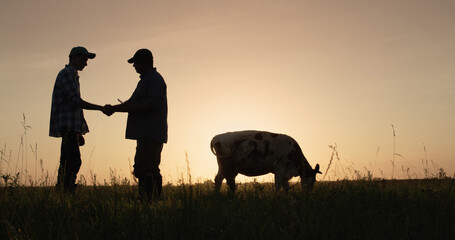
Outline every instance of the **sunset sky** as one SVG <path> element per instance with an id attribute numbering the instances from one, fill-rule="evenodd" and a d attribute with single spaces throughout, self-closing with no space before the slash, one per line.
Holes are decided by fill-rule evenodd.
<path id="1" fill-rule="evenodd" d="M 455 0 L 422 1 L 418 0 L 339 0 L 313 1 L 291 0 L 247 0 L 87 1 L 17 1 L 3 0 L 0 4 L 0 110 L 0 142 L 3 155 L 1 163 L 2 174 L 25 170 L 34 176 L 36 161 L 32 150 L 20 151 L 23 113 L 30 128 L 27 132 L 27 144 L 37 148 L 37 156 L 51 176 L 56 176 L 60 153 L 60 139 L 48 137 L 51 96 L 56 75 L 68 62 L 68 54 L 72 47 L 81 45 L 97 55 L 79 75 L 83 100 L 101 105 L 117 103 L 117 99 L 127 100 L 135 89 L 139 76 L 127 61 L 139 48 L 149 48 L 154 54 L 156 67 L 167 83 L 169 111 L 169 142 L 164 147 L 161 166 L 164 182 L 176 183 L 186 175 L 186 152 L 193 181 L 213 179 L 218 169 L 215 157 L 208 146 L 215 134 L 240 130 L 263 130 L 291 135 L 298 142 L 311 165 L 320 164 L 323 174 L 327 170 L 333 149 L 328 146 L 336 144 L 339 160 L 335 156 L 325 180 L 355 176 L 355 170 L 363 174 L 369 171 L 376 177 L 388 178 L 423 177 L 425 167 L 433 173 L 442 167 L 450 177 L 455 173 L 455 27 Z M 90 183 L 90 172 L 95 173 L 99 182 L 109 178 L 110 168 L 120 176 L 131 178 L 129 161 L 134 162 L 135 141 L 124 139 L 127 114 L 117 113 L 109 118 L 97 111 L 84 111 L 90 130 L 86 136 L 86 144 L 82 149 L 82 166 L 80 172 Z M 270 175 L 262 179 L 274 180 Z"/>

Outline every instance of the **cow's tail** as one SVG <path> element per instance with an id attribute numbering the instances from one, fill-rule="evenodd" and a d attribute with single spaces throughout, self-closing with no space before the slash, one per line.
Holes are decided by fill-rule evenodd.
<path id="1" fill-rule="evenodd" d="M 213 154 L 217 156 L 216 150 L 214 144 L 214 142 L 215 138 L 213 138 L 210 143 L 210 148 Z"/>
<path id="2" fill-rule="evenodd" d="M 223 141 L 221 141 L 215 137 L 214 137 L 211 142 L 210 145 L 211 150 L 213 154 L 219 158 L 228 158 L 232 156 L 232 155 L 237 149 L 240 144 L 240 143 L 244 141 L 244 139 L 240 140 L 241 141 L 236 141 L 229 145 L 231 147 L 223 146 Z"/>
<path id="3" fill-rule="evenodd" d="M 221 158 L 225 158 L 230 157 L 231 154 L 226 154 L 223 152 L 223 148 L 221 142 L 216 140 L 216 137 L 214 137 L 211 142 L 210 144 L 210 148 L 213 154 L 218 157 Z"/>

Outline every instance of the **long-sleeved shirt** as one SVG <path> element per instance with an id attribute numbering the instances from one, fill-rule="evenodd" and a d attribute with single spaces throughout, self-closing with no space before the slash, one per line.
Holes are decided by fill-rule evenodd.
<path id="1" fill-rule="evenodd" d="M 82 108 L 80 108 L 81 99 L 80 92 L 79 77 L 76 69 L 66 64 L 65 68 L 58 73 L 54 86 L 52 98 L 49 135 L 53 137 L 62 137 L 62 130 L 70 130 L 83 135 L 89 131 L 87 124 L 84 117 Z"/>
<path id="2" fill-rule="evenodd" d="M 155 140 L 159 142 L 166 143 L 168 139 L 167 130 L 168 132 L 167 117 L 168 112 L 167 99 L 167 86 L 162 76 L 154 68 L 144 74 L 142 74 L 135 90 L 130 98 L 124 103 L 138 105 L 148 103 L 148 111 L 143 112 L 129 113 L 127 122 L 126 135 L 126 139 L 143 139 L 145 138 Z"/>

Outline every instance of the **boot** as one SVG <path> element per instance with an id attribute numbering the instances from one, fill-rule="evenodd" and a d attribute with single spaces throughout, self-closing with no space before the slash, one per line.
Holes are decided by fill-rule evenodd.
<path id="1" fill-rule="evenodd" d="M 153 176 L 147 176 L 146 179 L 146 190 L 147 196 L 149 200 L 153 200 L 155 196 L 155 190 L 154 192 L 155 186 L 155 180 Z"/>
<path id="2" fill-rule="evenodd" d="M 138 177 L 138 191 L 140 199 L 142 199 L 146 198 L 147 194 L 146 187 L 146 178 L 144 177 Z"/>
<path id="3" fill-rule="evenodd" d="M 160 199 L 162 196 L 162 177 L 159 173 L 155 175 L 154 182 L 154 187 L 153 191 L 156 199 Z"/>

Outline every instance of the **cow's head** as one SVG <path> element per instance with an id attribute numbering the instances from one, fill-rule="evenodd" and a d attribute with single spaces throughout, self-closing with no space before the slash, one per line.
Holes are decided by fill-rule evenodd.
<path id="1" fill-rule="evenodd" d="M 307 170 L 305 172 L 301 177 L 301 181 L 302 187 L 307 189 L 310 190 L 311 190 L 316 180 L 316 174 L 322 174 L 319 170 L 319 164 L 316 164 L 315 169 L 312 169 L 310 168 Z"/>

